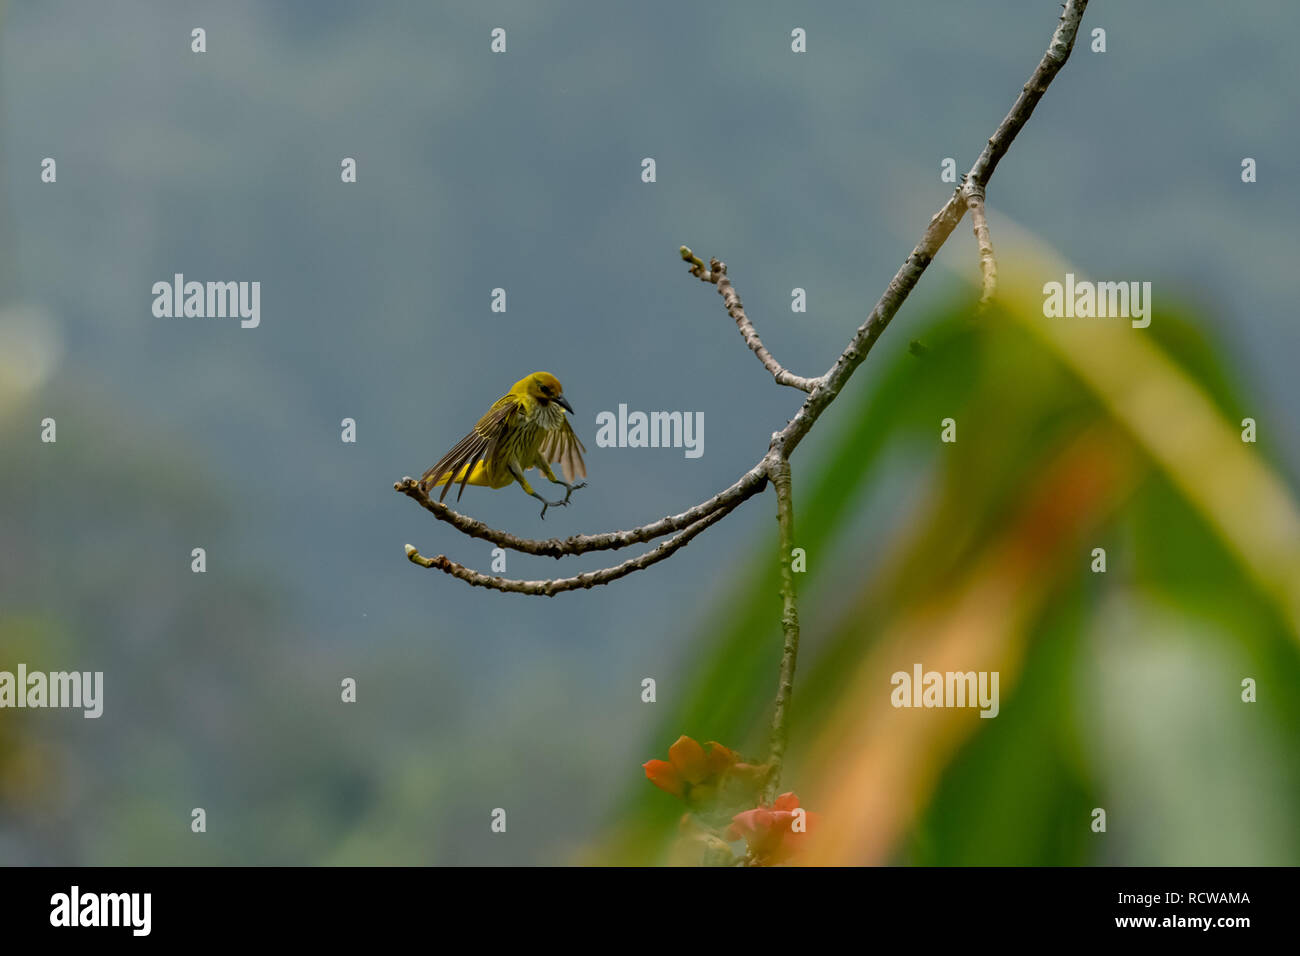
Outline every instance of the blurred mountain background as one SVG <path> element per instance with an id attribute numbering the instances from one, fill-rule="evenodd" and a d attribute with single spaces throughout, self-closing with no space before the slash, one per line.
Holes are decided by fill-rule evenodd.
<path id="1" fill-rule="evenodd" d="M 519 490 L 467 490 L 459 509 L 526 537 L 564 535 L 637 525 L 703 500 L 751 466 L 799 403 L 748 355 L 713 290 L 686 274 L 676 247 L 722 257 L 767 345 L 793 371 L 818 374 L 834 359 L 952 187 L 938 179 L 944 157 L 966 170 L 1044 51 L 1058 3 L 695 5 L 308 3 L 5 3 L 0 16 L 0 668 L 104 670 L 105 713 L 0 710 L 0 863 L 544 863 L 663 860 L 680 807 L 645 783 L 639 766 L 684 733 L 760 753 L 780 639 L 769 570 L 776 529 L 768 491 L 667 562 L 606 588 L 544 600 L 483 592 L 406 562 L 404 542 L 487 571 L 491 549 L 434 521 L 390 487 L 430 465 L 519 376 L 545 368 L 562 379 L 588 452 L 591 485 L 545 519 Z M 1295 202 L 1287 164 L 1300 150 L 1291 44 L 1300 11 L 1281 1 L 1234 8 L 1164 2 L 1091 8 L 1079 45 L 991 182 L 990 221 L 1008 281 L 1009 305 L 973 327 L 976 248 L 963 223 L 863 368 L 794 458 L 797 520 L 810 552 L 789 786 L 843 825 L 840 861 L 942 863 L 1300 863 L 1300 714 L 1291 525 L 1300 460 Z M 1092 278 L 1153 282 L 1152 327 L 1071 337 L 1009 293 L 1016 268 L 1041 284 L 1061 262 Z M 1226 506 L 1210 457 L 1199 475 L 1150 432 L 1122 388 L 1151 376 L 1185 398 L 1169 428 L 1220 439 L 1247 415 L 1259 421 L 1260 443 L 1232 448 L 1243 499 L 1281 535 L 1275 542 Z M 887 676 L 927 653 L 960 669 L 1003 667 L 1003 712 L 996 720 L 890 711 Z M 704 412 L 706 450 L 596 448 L 595 413 L 628 408 Z M 260 280 L 262 323 L 153 317 L 153 282 Z M 508 576 L 534 578 L 601 565 L 510 555 Z M 1086 829 L 1094 806 L 1111 808 L 1105 839 Z M 1094 546 L 1109 548 L 1107 575 L 1085 571 Z M 939 419 L 958 418 L 958 444 L 938 444 Z M 1238 702 L 1244 676 L 1259 678 L 1260 703 Z M 808 54 L 790 53 L 792 28 L 808 30 Z M 191 808 L 207 810 L 208 833 L 190 833 Z M 357 159 L 358 182 L 339 182 L 342 158 Z M 358 679 L 357 703 L 340 702 L 342 678 Z M 790 312 L 792 288 L 807 289 L 808 313 Z M 342 418 L 357 419 L 358 443 L 340 442 Z M 508 53 L 488 52 L 496 26 L 507 29 Z M 1240 182 L 1245 156 L 1259 161 L 1259 182 Z M 495 807 L 508 810 L 507 834 L 488 830 Z M 43 158 L 57 159 L 58 183 L 40 182 Z M 190 572 L 192 548 L 207 549 L 207 573 Z M 656 158 L 658 182 L 641 183 L 642 158 Z M 507 289 L 508 312 L 489 311 L 494 287 Z M 657 678 L 658 703 L 640 701 L 645 676 Z M 207 53 L 190 52 L 192 28 L 207 30 Z M 1106 28 L 1107 53 L 1089 52 L 1094 27 Z M 39 441 L 44 418 L 57 420 L 57 443 Z"/>

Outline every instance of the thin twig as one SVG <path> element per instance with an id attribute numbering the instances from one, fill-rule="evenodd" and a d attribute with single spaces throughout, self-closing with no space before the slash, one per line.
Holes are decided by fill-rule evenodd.
<path id="1" fill-rule="evenodd" d="M 783 760 L 788 738 L 788 713 L 798 652 L 800 634 L 792 558 L 794 546 L 794 517 L 789 459 L 778 457 L 773 460 L 770 475 L 777 499 L 777 516 L 779 525 L 780 573 L 783 607 L 782 614 L 783 646 L 772 723 L 768 763 L 770 767 L 763 791 L 763 804 L 771 805 L 779 788 Z"/>
<path id="2" fill-rule="evenodd" d="M 982 289 L 978 307 L 982 309 L 987 306 L 995 294 L 997 277 L 997 266 L 985 209 L 985 188 L 969 181 L 963 188 L 966 204 L 971 215 L 973 231 L 978 244 L 982 284 Z"/>
<path id="3" fill-rule="evenodd" d="M 523 553 L 557 558 L 602 550 L 613 550 L 648 541 L 687 528 L 722 508 L 730 509 L 761 491 L 766 484 L 765 461 L 761 461 L 732 485 L 711 498 L 685 511 L 629 530 L 587 535 L 576 535 L 563 539 L 526 539 L 492 528 L 483 522 L 458 513 L 441 502 L 431 499 L 415 479 L 408 476 L 395 484 L 393 489 L 410 497 L 440 520 L 448 523 L 468 536 L 485 540 L 497 545 Z"/>
<path id="4" fill-rule="evenodd" d="M 508 592 L 542 596 L 550 596 L 567 591 L 603 585 L 662 561 L 690 542 L 694 537 L 729 514 L 739 503 L 735 503 L 715 510 L 680 533 L 641 555 L 616 566 L 580 574 L 573 577 L 543 580 L 516 580 L 486 575 L 467 568 L 441 555 L 430 558 L 423 557 L 410 543 L 405 546 L 407 557 L 411 562 L 424 567 L 443 571 L 472 585 Z"/>
<path id="5" fill-rule="evenodd" d="M 802 377 L 789 372 L 775 359 L 763 344 L 755 328 L 746 313 L 739 297 L 727 275 L 726 265 L 715 258 L 711 260 L 709 268 L 685 245 L 679 249 L 682 259 L 692 264 L 690 272 L 706 282 L 714 284 L 723 299 L 726 310 L 735 322 L 747 345 L 779 384 L 810 392 L 820 383 L 819 379 Z"/>

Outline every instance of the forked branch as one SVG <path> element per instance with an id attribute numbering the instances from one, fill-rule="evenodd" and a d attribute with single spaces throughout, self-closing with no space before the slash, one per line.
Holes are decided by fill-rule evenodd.
<path id="1" fill-rule="evenodd" d="M 492 528 L 432 500 L 408 477 L 394 484 L 394 488 L 464 534 L 524 553 L 556 557 L 620 548 L 671 534 L 678 535 L 638 558 L 602 570 L 550 581 L 514 581 L 476 573 L 442 556 L 428 559 L 408 544 L 408 555 L 414 563 L 448 573 L 473 585 L 520 593 L 547 595 L 610 582 L 664 559 L 764 487 L 773 469 L 783 467 L 787 481 L 789 457 L 868 354 L 966 212 L 970 211 L 980 253 L 983 304 L 994 294 L 997 268 L 984 210 L 985 189 L 998 164 L 1071 53 L 1088 0 L 1068 0 L 1044 56 L 968 172 L 942 208 L 931 218 L 921 237 L 839 357 L 823 376 L 807 378 L 788 372 L 766 349 L 749 319 L 721 261 L 714 259 L 707 265 L 685 245 L 679 253 L 691 266 L 691 273 L 716 286 L 745 341 L 777 382 L 809 393 L 788 425 L 773 435 L 765 457 L 728 488 L 688 510 L 630 530 L 546 540 L 523 539 Z M 793 611 L 793 589 L 789 590 L 789 609 Z M 789 654 L 792 674 L 794 653 Z M 797 647 L 797 614 L 794 627 Z"/>
<path id="2" fill-rule="evenodd" d="M 486 575 L 467 568 L 440 555 L 428 559 L 410 544 L 404 546 L 409 561 L 424 567 L 441 570 L 470 584 L 507 592 L 550 597 L 562 592 L 603 585 L 662 561 L 690 542 L 694 537 L 723 518 L 739 503 L 719 508 L 678 534 L 645 553 L 616 566 L 579 574 L 573 577 L 541 580 L 516 580 Z"/>

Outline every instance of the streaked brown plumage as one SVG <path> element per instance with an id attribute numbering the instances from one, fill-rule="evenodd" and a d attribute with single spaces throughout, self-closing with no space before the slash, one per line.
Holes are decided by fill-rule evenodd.
<path id="1" fill-rule="evenodd" d="M 421 485 L 426 491 L 438 485 L 444 485 L 439 501 L 444 500 L 452 484 L 459 483 L 458 501 L 467 483 L 501 489 L 516 480 L 528 494 L 543 502 L 542 517 L 548 507 L 566 505 L 573 491 L 584 486 L 585 482 L 574 483 L 575 479 L 586 477 L 586 470 L 582 455 L 585 448 L 574 432 L 564 411 L 573 409 L 564 397 L 562 387 L 551 373 L 537 372 L 518 381 L 508 393 L 496 402 L 468 434 L 422 476 Z M 524 476 L 526 470 L 535 466 L 552 482 L 564 485 L 567 489 L 565 499 L 549 502 L 535 491 Z M 559 462 L 565 479 L 557 478 L 550 466 L 550 462 Z"/>

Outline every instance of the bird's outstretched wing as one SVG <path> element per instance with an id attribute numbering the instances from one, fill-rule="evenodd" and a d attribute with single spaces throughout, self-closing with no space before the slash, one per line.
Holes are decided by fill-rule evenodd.
<path id="1" fill-rule="evenodd" d="M 420 483 L 426 488 L 432 487 L 445 477 L 446 481 L 438 501 L 444 500 L 456 477 L 463 471 L 457 501 L 461 496 L 475 465 L 489 460 L 502 437 L 509 429 L 515 417 L 519 412 L 519 404 L 513 395 L 507 395 L 499 399 L 479 421 L 471 432 L 460 441 L 441 459 L 424 473 Z"/>
<path id="2" fill-rule="evenodd" d="M 560 462 L 566 482 L 572 483 L 577 478 L 585 478 L 587 474 L 582 455 L 585 449 L 573 430 L 567 417 L 564 417 L 561 427 L 548 431 L 539 452 L 545 462 Z"/>

